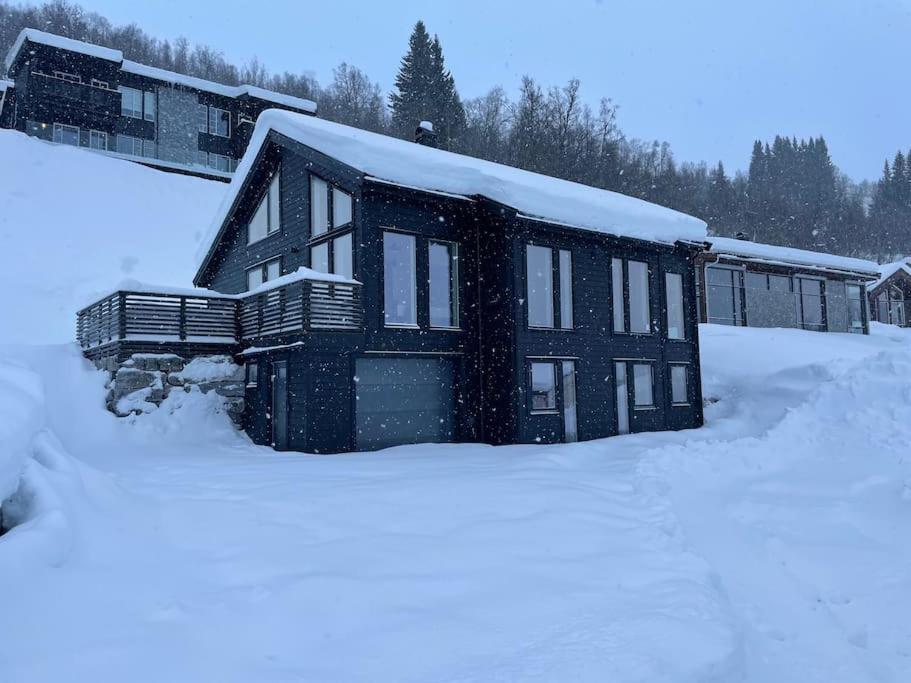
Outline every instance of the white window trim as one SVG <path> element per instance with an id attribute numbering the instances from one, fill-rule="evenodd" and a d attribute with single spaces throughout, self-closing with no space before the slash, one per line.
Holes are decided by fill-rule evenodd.
<path id="1" fill-rule="evenodd" d="M 418 236 L 413 233 L 404 232 L 394 229 L 380 228 L 381 239 L 383 240 L 383 261 L 382 265 L 383 271 L 383 325 L 385 328 L 406 329 L 412 329 L 417 330 L 421 329 L 418 322 L 419 314 L 418 302 L 417 271 L 417 260 Z M 402 323 L 388 322 L 386 318 L 385 301 L 385 289 L 386 285 L 385 276 L 385 245 L 384 236 L 387 233 L 409 237 L 413 240 L 412 259 L 412 293 L 415 323 Z M 310 245 L 311 248 L 318 245 Z"/>

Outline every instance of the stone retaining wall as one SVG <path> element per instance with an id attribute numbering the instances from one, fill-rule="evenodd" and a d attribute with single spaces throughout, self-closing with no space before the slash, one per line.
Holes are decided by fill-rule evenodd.
<path id="1" fill-rule="evenodd" d="M 150 412 L 158 408 L 172 391 L 190 391 L 198 390 L 204 394 L 212 392 L 222 397 L 226 412 L 235 424 L 240 426 L 244 407 L 244 367 L 235 363 L 230 356 L 223 355 L 195 357 L 189 361 L 174 354 L 134 354 L 128 359 L 120 363 L 109 364 L 104 368 L 111 372 L 107 402 L 108 410 L 121 417 Z"/>

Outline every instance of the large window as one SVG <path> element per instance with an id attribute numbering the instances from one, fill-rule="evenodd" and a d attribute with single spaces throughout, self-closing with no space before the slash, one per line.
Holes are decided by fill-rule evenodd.
<path id="1" fill-rule="evenodd" d="M 650 297 L 650 281 L 648 264 L 640 261 L 611 258 L 611 265 L 613 327 L 614 331 L 620 333 L 648 334 L 652 332 Z"/>
<path id="2" fill-rule="evenodd" d="M 280 196 L 280 169 L 276 169 L 270 182 L 267 190 L 263 196 L 248 225 L 248 245 L 280 231 L 281 227 Z"/>
<path id="3" fill-rule="evenodd" d="M 557 410 L 556 393 L 556 365 L 552 362 L 532 362 L 530 368 L 531 396 L 531 412 L 553 412 Z"/>
<path id="4" fill-rule="evenodd" d="M 89 131 L 89 146 L 91 149 L 102 150 L 108 150 L 108 134 L 105 132 L 94 130 Z"/>
<path id="5" fill-rule="evenodd" d="M 876 317 L 879 322 L 901 326 L 906 326 L 904 294 L 901 288 L 895 284 L 891 284 L 878 294 L 876 298 Z"/>
<path id="6" fill-rule="evenodd" d="M 849 332 L 862 334 L 864 330 L 863 286 L 856 283 L 846 283 L 846 291 L 849 319 Z"/>
<path id="7" fill-rule="evenodd" d="M 632 360 L 624 359 L 614 361 L 615 387 L 615 396 L 618 434 L 626 434 L 630 432 L 631 426 L 631 409 L 638 411 L 655 409 L 654 362 L 650 360 Z"/>
<path id="8" fill-rule="evenodd" d="M 230 133 L 231 116 L 229 111 L 212 106 L 209 106 L 208 113 L 208 131 L 210 134 L 222 137 L 230 137 Z"/>
<path id="9" fill-rule="evenodd" d="M 145 120 L 153 122 L 157 119 L 157 100 L 155 92 L 147 91 L 143 91 L 143 115 Z"/>
<path id="10" fill-rule="evenodd" d="M 745 325 L 744 306 L 743 272 L 739 270 L 709 266 L 705 268 L 706 286 L 706 293 L 707 319 L 709 323 L 732 325 Z"/>
<path id="11" fill-rule="evenodd" d="M 281 275 L 281 260 L 277 257 L 256 265 L 246 271 L 247 279 L 247 290 L 250 291 L 261 285 L 265 282 L 273 280 L 277 278 Z"/>
<path id="12" fill-rule="evenodd" d="M 431 327 L 448 328 L 457 328 L 459 324 L 459 301 L 458 292 L 459 288 L 458 269 L 458 247 L 456 243 L 432 240 L 428 244 L 429 286 L 429 323 Z"/>
<path id="13" fill-rule="evenodd" d="M 318 176 L 310 174 L 310 245 L 311 267 L 322 272 L 329 272 L 353 278 L 353 239 L 350 231 L 341 234 L 337 231 L 350 227 L 353 219 L 352 199 L 350 194 L 330 184 Z"/>
<path id="14" fill-rule="evenodd" d="M 636 409 L 647 408 L 651 408 L 655 406 L 654 397 L 654 382 L 652 365 L 649 363 L 634 363 L 632 367 L 633 371 L 634 399 L 634 405 Z"/>
<path id="15" fill-rule="evenodd" d="M 557 327 L 561 329 L 573 329 L 572 255 L 570 251 L 533 245 L 526 245 L 526 297 L 529 327 L 553 329 Z M 554 284 L 554 274 L 555 250 L 557 256 L 559 290 L 555 293 Z M 558 301 L 555 307 L 555 296 Z M 559 320 L 555 320 L 558 312 Z"/>
<path id="16" fill-rule="evenodd" d="M 821 331 L 825 329 L 824 290 L 824 281 L 802 277 L 797 277 L 795 283 L 799 297 L 798 301 L 801 325 L 804 329 Z"/>
<path id="17" fill-rule="evenodd" d="M 143 119 L 142 106 L 142 90 L 121 86 L 118 89 L 121 94 L 121 115 L 127 117 Z"/>
<path id="18" fill-rule="evenodd" d="M 118 153 L 133 156 L 143 156 L 143 143 L 142 139 L 125 135 L 117 135 L 116 143 Z"/>
<path id="19" fill-rule="evenodd" d="M 688 382 L 688 366 L 684 364 L 670 364 L 671 401 L 672 405 L 689 405 Z"/>
<path id="20" fill-rule="evenodd" d="M 416 288 L 416 241 L 414 236 L 391 232 L 383 232 L 384 288 L 384 318 L 386 326 L 417 326 Z"/>
<path id="21" fill-rule="evenodd" d="M 75 146 L 79 146 L 80 142 L 80 131 L 79 127 L 56 123 L 53 124 L 53 141 L 57 143 Z"/>
<path id="22" fill-rule="evenodd" d="M 667 313 L 667 334 L 669 339 L 685 339 L 685 323 L 683 289 L 683 276 L 678 273 L 666 272 L 665 277 L 666 303 Z"/>

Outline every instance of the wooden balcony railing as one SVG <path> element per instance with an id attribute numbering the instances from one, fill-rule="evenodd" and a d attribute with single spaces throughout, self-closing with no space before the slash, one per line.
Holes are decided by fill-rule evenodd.
<path id="1" fill-rule="evenodd" d="M 182 342 L 232 345 L 258 338 L 298 332 L 325 331 L 357 331 L 363 329 L 363 310 L 360 284 L 312 280 L 300 280 L 261 293 L 249 295 L 201 295 L 136 291 L 118 291 L 80 310 L 77 315 L 77 340 L 85 350 L 117 341 Z"/>

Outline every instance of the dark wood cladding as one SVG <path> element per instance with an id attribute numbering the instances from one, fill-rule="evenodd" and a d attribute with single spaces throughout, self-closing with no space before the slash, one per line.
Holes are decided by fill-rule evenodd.
<path id="1" fill-rule="evenodd" d="M 287 286 L 243 298 L 240 305 L 240 321 L 241 339 L 247 340 L 282 334 L 317 330 L 338 331 L 360 331 L 363 327 L 363 309 L 361 299 L 361 287 L 357 285 L 311 281 L 301 281 Z"/>

